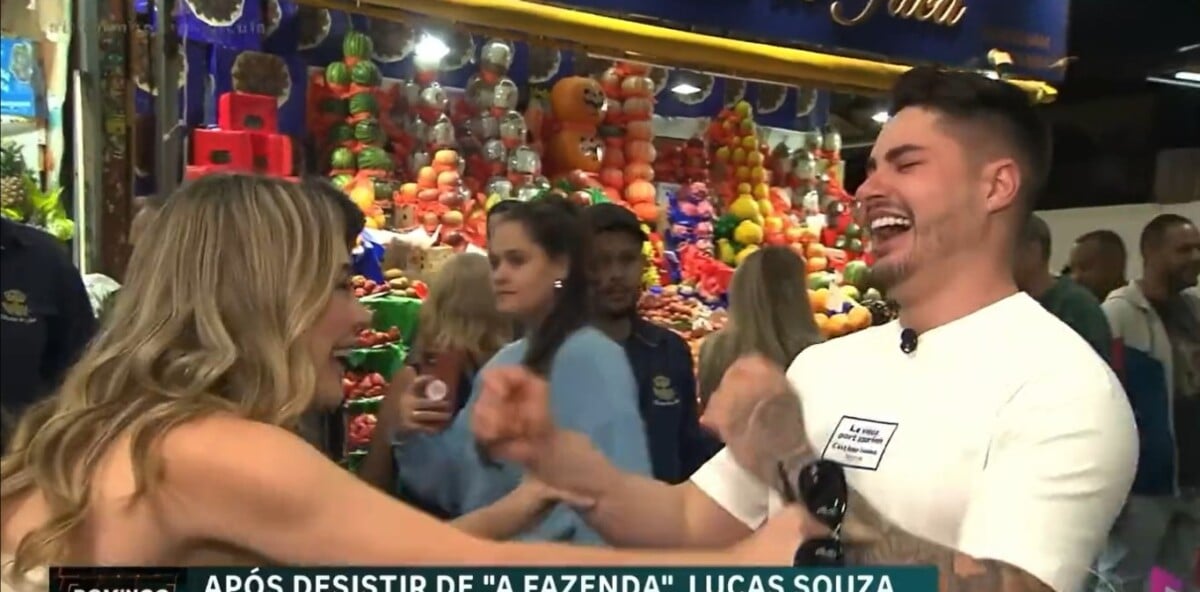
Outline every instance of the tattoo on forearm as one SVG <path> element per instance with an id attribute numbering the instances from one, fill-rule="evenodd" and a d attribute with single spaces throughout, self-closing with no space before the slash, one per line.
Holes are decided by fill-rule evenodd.
<path id="1" fill-rule="evenodd" d="M 1049 587 L 1023 570 L 999 561 L 975 559 L 964 554 L 905 532 L 878 513 L 863 497 L 852 490 L 848 500 L 848 514 L 842 531 L 848 563 L 852 565 L 934 565 L 939 571 L 939 592 L 1052 592 Z"/>

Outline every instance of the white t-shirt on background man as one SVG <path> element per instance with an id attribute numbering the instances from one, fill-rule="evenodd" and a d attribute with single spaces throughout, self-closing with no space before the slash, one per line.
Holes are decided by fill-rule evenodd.
<path id="1" fill-rule="evenodd" d="M 787 370 L 788 380 L 802 398 L 808 437 L 823 458 L 844 464 L 849 484 L 890 521 L 914 535 L 979 558 L 1000 560 L 1026 570 L 1059 592 L 1077 591 L 1130 490 L 1137 459 L 1137 431 L 1126 396 L 1114 374 L 1081 337 L 1022 292 L 920 336 L 917 349 L 910 355 L 899 350 L 901 328 L 896 321 L 806 349 Z M 722 451 L 694 474 L 691 481 L 735 517 L 754 529 L 781 506 L 781 498 Z"/>

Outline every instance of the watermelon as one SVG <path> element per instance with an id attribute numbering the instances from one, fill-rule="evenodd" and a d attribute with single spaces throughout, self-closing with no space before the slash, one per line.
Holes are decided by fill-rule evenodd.
<path id="1" fill-rule="evenodd" d="M 395 189 L 392 183 L 387 181 L 377 180 L 374 183 L 374 188 L 376 199 L 390 199 Z"/>
<path id="2" fill-rule="evenodd" d="M 345 36 L 343 40 L 343 53 L 345 57 L 350 57 L 362 59 L 370 58 L 373 50 L 371 39 L 366 35 L 360 32 L 354 31 L 350 31 Z"/>
<path id="3" fill-rule="evenodd" d="M 374 118 L 369 118 L 360 121 L 354 125 L 354 138 L 365 143 L 374 143 L 382 140 L 382 131 L 378 122 Z"/>
<path id="4" fill-rule="evenodd" d="M 332 128 L 330 136 L 333 143 L 339 145 L 345 142 L 355 140 L 354 128 L 344 123 L 340 123 Z"/>
<path id="5" fill-rule="evenodd" d="M 354 177 L 350 175 L 341 174 L 333 177 L 331 181 L 335 187 L 340 189 L 344 189 L 353 181 Z"/>
<path id="6" fill-rule="evenodd" d="M 318 107 L 321 113 L 335 116 L 343 119 L 347 114 L 347 107 L 344 100 L 331 97 L 322 99 Z"/>
<path id="7" fill-rule="evenodd" d="M 369 60 L 365 60 L 357 63 L 351 68 L 350 75 L 351 81 L 356 84 L 363 86 L 378 86 L 381 81 L 381 75 L 379 70 L 375 64 Z"/>
<path id="8" fill-rule="evenodd" d="M 866 291 L 870 286 L 870 270 L 866 263 L 860 260 L 855 260 L 847 263 L 842 272 L 843 282 L 856 288 L 861 291 Z"/>
<path id="9" fill-rule="evenodd" d="M 342 86 L 350 84 L 351 80 L 350 68 L 344 62 L 333 62 L 326 67 L 325 74 L 326 82 L 331 85 Z"/>
<path id="10" fill-rule="evenodd" d="M 362 149 L 359 153 L 357 159 L 357 164 L 360 169 L 367 169 L 392 170 L 393 166 L 392 158 L 382 149 L 377 147 L 369 146 Z"/>
<path id="11" fill-rule="evenodd" d="M 351 149 L 343 147 L 339 147 L 334 150 L 331 155 L 331 167 L 336 170 L 354 169 L 355 165 L 355 155 Z"/>
<path id="12" fill-rule="evenodd" d="M 350 97 L 349 102 L 349 111 L 351 115 L 355 115 L 365 113 L 375 115 L 378 110 L 378 106 L 374 96 L 368 92 L 359 92 Z"/>

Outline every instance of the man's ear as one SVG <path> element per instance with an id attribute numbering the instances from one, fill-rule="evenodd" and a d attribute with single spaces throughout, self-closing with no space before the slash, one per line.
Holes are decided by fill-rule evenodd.
<path id="1" fill-rule="evenodd" d="M 985 187 L 985 207 L 988 212 L 994 212 L 1006 209 L 1014 205 L 1018 198 L 1022 181 L 1020 168 L 1014 158 L 1002 158 L 985 163 L 981 172 L 981 180 Z"/>

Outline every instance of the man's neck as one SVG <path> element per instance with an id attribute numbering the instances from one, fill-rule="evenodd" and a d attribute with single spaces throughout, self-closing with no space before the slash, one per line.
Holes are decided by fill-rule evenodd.
<path id="1" fill-rule="evenodd" d="M 594 326 L 603 332 L 611 339 L 619 343 L 623 342 L 629 338 L 632 332 L 633 320 L 633 315 L 625 315 L 617 317 L 599 316 L 593 321 Z"/>
<path id="2" fill-rule="evenodd" d="M 1056 283 L 1056 278 L 1046 269 L 1039 273 L 1026 284 L 1025 290 L 1032 298 L 1039 299 L 1045 295 Z"/>
<path id="3" fill-rule="evenodd" d="M 893 291 L 900 308 L 900 321 L 903 326 L 919 333 L 923 333 L 971 314 L 1014 294 L 1018 291 L 1011 272 L 998 265 L 988 262 L 964 262 L 954 263 L 953 269 L 972 270 L 972 272 L 946 273 L 930 270 L 925 274 L 926 278 L 910 278 L 910 285 Z"/>
<path id="4" fill-rule="evenodd" d="M 1173 295 L 1167 281 L 1157 274 L 1151 274 L 1147 273 L 1138 283 L 1142 292 L 1148 300 L 1159 302 L 1163 302 L 1169 300 Z"/>

